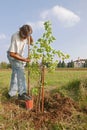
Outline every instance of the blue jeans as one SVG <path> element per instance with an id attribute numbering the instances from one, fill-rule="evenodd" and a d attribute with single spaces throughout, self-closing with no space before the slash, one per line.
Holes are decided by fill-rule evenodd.
<path id="1" fill-rule="evenodd" d="M 18 94 L 23 95 L 21 94 L 26 93 L 27 89 L 26 91 L 26 81 L 24 69 L 24 63 L 22 61 L 16 60 L 16 59 L 11 57 L 9 54 L 9 53 L 8 51 L 7 56 L 12 68 L 12 72 L 10 85 L 9 94 L 11 96 L 15 96 L 17 93 L 18 91 Z"/>

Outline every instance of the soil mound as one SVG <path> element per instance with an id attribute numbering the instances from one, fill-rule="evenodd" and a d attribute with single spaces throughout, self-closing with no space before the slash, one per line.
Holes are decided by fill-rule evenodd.
<path id="1" fill-rule="evenodd" d="M 43 126 L 44 123 L 45 125 L 45 127 L 47 123 L 48 125 L 48 122 L 53 123 L 55 123 L 61 121 L 68 121 L 68 122 L 70 121 L 72 117 L 73 111 L 80 111 L 80 110 L 77 104 L 71 99 L 70 98 L 61 96 L 59 93 L 57 93 L 52 95 L 50 94 L 46 94 L 44 102 L 45 103 L 44 106 L 44 113 L 42 114 L 43 113 L 38 113 L 34 115 L 33 120 L 36 127 L 38 127 L 38 128 Z"/>

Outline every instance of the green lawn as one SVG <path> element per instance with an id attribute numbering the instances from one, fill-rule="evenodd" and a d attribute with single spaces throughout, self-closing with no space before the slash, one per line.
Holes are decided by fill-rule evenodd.
<path id="1" fill-rule="evenodd" d="M 87 78 L 87 70 L 77 70 L 79 69 L 75 70 L 68 70 L 70 69 L 60 70 L 60 69 L 54 72 L 50 73 L 49 74 L 46 70 L 45 75 L 46 88 L 50 89 L 52 86 L 52 88 L 54 87 L 58 87 L 58 88 L 62 86 L 65 86 L 70 83 L 74 81 L 82 79 Z M 10 83 L 11 71 L 12 70 L 0 70 L 0 89 L 7 87 L 8 88 Z M 31 86 L 35 86 L 33 85 L 36 84 L 37 80 L 37 75 L 36 78 L 32 77 L 31 76 L 31 80 L 30 83 L 31 81 Z M 27 79 L 27 70 L 26 72 L 26 81 Z"/>
<path id="2" fill-rule="evenodd" d="M 53 72 L 55 73 L 50 73 L 48 74 L 47 72 L 46 76 L 46 79 L 48 83 L 49 87 L 50 85 L 53 86 L 60 87 L 66 85 L 66 84 L 75 80 L 82 79 L 83 78 L 87 78 L 87 71 L 81 71 L 75 70 L 77 71 L 69 70 L 71 71 L 67 70 L 63 71 L 65 70 L 62 71 L 60 70 L 58 71 Z"/>
<path id="3" fill-rule="evenodd" d="M 4 90 L 4 88 L 9 86 L 10 82 L 11 72 L 11 70 L 0 70 L 0 89 L 3 88 Z"/>

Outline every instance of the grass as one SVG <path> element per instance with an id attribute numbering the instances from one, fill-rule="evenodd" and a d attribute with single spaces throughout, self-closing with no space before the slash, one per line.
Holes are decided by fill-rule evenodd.
<path id="1" fill-rule="evenodd" d="M 58 70 L 52 73 L 45 72 L 45 78 L 46 84 L 45 89 L 49 91 L 53 90 L 52 91 L 52 93 L 58 92 L 62 94 L 63 96 L 68 97 L 69 97 L 79 104 L 79 105 L 81 109 L 87 108 L 87 70 L 72 70 L 67 69 L 65 70 Z M 3 130 L 5 129 L 4 126 L 7 125 L 9 126 L 10 125 L 7 130 L 12 130 L 14 126 L 14 129 L 24 130 L 30 126 L 30 124 L 26 123 L 26 120 L 21 119 L 21 121 L 12 120 L 12 116 L 16 115 L 14 114 L 15 110 L 12 111 L 8 109 L 8 113 L 4 114 L 6 108 L 4 108 L 2 101 L 5 102 L 6 99 L 2 97 L 4 96 L 6 92 L 7 93 L 10 83 L 11 74 L 11 70 L 0 70 L 0 116 L 0 127 L 4 129 Z M 87 128 L 87 124 L 86 122 L 87 118 L 87 114 L 81 113 L 77 113 L 73 112 L 72 122 L 68 123 L 67 122 L 63 122 L 52 124 L 50 125 L 49 123 L 50 130 L 86 130 Z M 31 76 L 31 86 L 36 86 L 36 84 L 38 85 L 37 81 L 36 83 L 37 75 L 35 79 L 34 77 L 32 78 Z M 25 113 L 25 111 L 23 110 L 19 110 L 17 114 L 21 113 Z M 29 130 L 34 130 L 33 128 L 29 128 Z M 27 76 L 27 70 L 26 72 L 26 78 Z M 3 98 L 3 100 L 1 99 Z M 20 125 L 20 129 L 19 127 Z M 10 114 L 9 112 L 10 111 Z"/>
<path id="2" fill-rule="evenodd" d="M 45 89 L 50 90 L 58 91 L 62 92 L 63 95 L 67 95 L 75 100 L 79 101 L 78 100 L 79 97 L 80 99 L 79 93 L 80 95 L 80 91 L 81 89 L 81 93 L 83 91 L 85 91 L 83 87 L 82 86 L 81 88 L 80 82 L 82 81 L 83 86 L 84 86 L 85 83 L 87 78 L 87 70 L 83 71 L 85 70 L 78 70 L 80 69 L 75 70 L 67 69 L 63 70 L 65 69 L 61 70 L 60 69 L 54 72 L 50 73 L 49 74 L 46 70 L 45 75 L 45 83 L 46 81 Z M 1 90 L 0 92 L 5 93 L 5 91 L 7 91 L 9 87 L 10 83 L 11 74 L 11 70 L 0 70 L 0 90 Z M 38 86 L 38 76 L 33 77 L 29 78 L 31 79 L 30 81 L 30 85 L 35 87 Z M 26 81 L 27 79 L 27 70 L 26 72 Z M 80 89 L 79 86 L 79 84 L 80 85 Z"/>
<path id="3" fill-rule="evenodd" d="M 47 84 L 46 86 L 49 88 L 51 86 L 55 87 L 56 86 L 57 87 L 66 86 L 67 84 L 72 82 L 76 80 L 80 80 L 86 78 L 87 78 L 87 70 L 84 71 L 80 70 L 82 71 L 78 70 L 80 71 L 76 70 L 72 71 L 74 70 L 64 70 L 66 71 L 62 70 L 64 71 L 59 70 L 51 73 L 45 72 L 45 80 Z M 11 70 L 0 70 L 0 88 L 5 87 L 9 88 L 7 87 L 9 87 L 11 74 Z M 32 83 L 35 82 L 35 79 L 33 78 L 31 78 L 31 85 L 35 85 Z M 27 73 L 26 71 L 26 75 L 27 77 Z"/>
<path id="4" fill-rule="evenodd" d="M 10 83 L 11 71 L 9 70 L 0 70 L 0 89 L 3 88 L 7 87 L 8 88 Z"/>
<path id="5" fill-rule="evenodd" d="M 51 73 L 47 74 L 49 73 L 46 74 L 46 79 L 45 77 L 48 86 L 54 86 L 58 87 L 65 86 L 70 83 L 74 81 L 79 80 L 86 78 L 87 78 L 87 71 L 81 71 L 75 70 L 77 71 L 69 70 L 71 71 L 67 70 L 63 71 L 65 70 L 62 71 L 61 70 Z"/>

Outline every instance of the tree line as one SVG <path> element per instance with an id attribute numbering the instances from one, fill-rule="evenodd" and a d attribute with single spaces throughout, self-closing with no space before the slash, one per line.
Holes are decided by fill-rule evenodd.
<path id="1" fill-rule="evenodd" d="M 73 60 L 69 61 L 71 62 L 65 63 L 65 61 L 59 61 L 57 65 L 57 68 L 75 68 L 74 61 Z M 11 67 L 10 63 L 5 62 L 1 62 L 0 65 L 0 69 L 10 69 Z M 87 68 L 87 60 L 86 60 L 82 67 L 80 68 Z M 49 63 L 46 63 L 46 67 L 49 67 Z M 24 67 L 27 67 L 27 63 L 26 66 Z"/>

